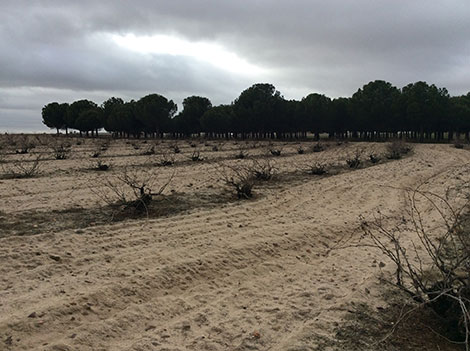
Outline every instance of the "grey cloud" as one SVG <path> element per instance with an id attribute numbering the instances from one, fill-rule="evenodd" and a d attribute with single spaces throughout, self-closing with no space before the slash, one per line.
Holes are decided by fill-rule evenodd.
<path id="1" fill-rule="evenodd" d="M 271 82 L 288 98 L 299 98 L 313 91 L 325 93 L 331 96 L 350 95 L 371 79 L 385 79 L 400 87 L 410 82 L 423 80 L 447 87 L 453 95 L 470 91 L 470 3 L 466 0 L 439 1 L 435 0 L 354 0 L 317 1 L 301 0 L 292 2 L 267 0 L 241 1 L 200 0 L 196 1 L 140 1 L 114 0 L 67 2 L 56 0 L 30 1 L 3 1 L 0 19 L 0 130 L 13 103 L 18 105 L 16 111 L 25 111 L 22 105 L 31 106 L 30 115 L 39 115 L 41 106 L 56 99 L 62 89 L 70 99 L 88 94 L 97 97 L 105 94 L 137 98 L 151 92 L 161 93 L 179 102 L 187 95 L 195 94 L 208 96 L 215 103 L 230 103 L 243 89 L 260 80 Z M 140 35 L 173 34 L 195 41 L 205 40 L 219 43 L 254 64 L 269 69 L 263 77 L 243 77 L 220 70 L 189 58 L 164 55 L 142 55 L 118 47 L 108 40 L 110 34 L 128 34 Z M 1 91 L 10 93 L 28 87 L 42 88 L 33 105 L 25 100 L 1 98 Z"/>

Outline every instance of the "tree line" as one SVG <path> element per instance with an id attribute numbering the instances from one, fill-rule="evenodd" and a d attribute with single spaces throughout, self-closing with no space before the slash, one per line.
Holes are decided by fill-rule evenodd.
<path id="1" fill-rule="evenodd" d="M 439 88 L 421 81 L 409 84 L 400 89 L 385 81 L 377 80 L 365 85 L 350 97 L 330 98 L 322 94 L 312 93 L 299 100 L 286 100 L 272 84 L 255 84 L 242 92 L 238 98 L 230 104 L 214 106 L 207 97 L 189 96 L 183 102 L 183 110 L 177 114 L 177 105 L 160 94 L 150 94 L 138 100 L 125 101 L 121 98 L 111 97 L 100 105 L 88 100 L 79 100 L 69 104 L 54 102 L 45 105 L 42 110 L 43 124 L 58 131 L 74 129 L 87 135 L 96 135 L 101 128 L 117 136 L 131 136 L 162 137 L 169 134 L 176 138 L 202 134 L 211 138 L 306 138 L 310 132 L 317 138 L 324 132 L 332 138 L 349 138 L 367 140 L 379 140 L 394 137 L 404 137 L 420 141 L 440 141 L 465 135 L 465 139 L 470 140 L 470 94 L 451 97 L 446 88 Z"/>

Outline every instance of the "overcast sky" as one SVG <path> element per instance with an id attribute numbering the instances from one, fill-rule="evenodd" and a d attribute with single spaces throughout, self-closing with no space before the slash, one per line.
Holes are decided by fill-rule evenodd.
<path id="1" fill-rule="evenodd" d="M 408 83 L 423 80 L 448 89 L 452 96 L 470 92 L 470 0 L 301 0 L 297 1 L 259 0 L 133 0 L 86 0 L 76 1 L 54 0 L 0 0 L 0 131 L 49 130 L 41 124 L 41 108 L 51 101 L 68 102 L 86 98 L 100 104 L 112 95 L 126 100 L 137 99 L 150 93 L 159 93 L 175 101 L 181 110 L 181 100 L 190 95 L 207 96 L 213 104 L 230 103 L 245 89 L 257 82 L 271 82 L 287 98 L 299 99 L 314 91 L 331 97 L 350 96 L 367 82 L 378 79 L 386 80 L 400 88 Z"/>

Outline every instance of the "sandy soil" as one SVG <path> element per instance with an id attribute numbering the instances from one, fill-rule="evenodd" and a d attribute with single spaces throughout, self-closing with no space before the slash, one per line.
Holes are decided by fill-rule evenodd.
<path id="1" fill-rule="evenodd" d="M 349 348 L 337 340 L 337 330 L 345 323 L 347 312 L 363 302 L 374 309 L 388 306 L 378 277 L 382 271 L 388 274 L 394 267 L 376 251 L 362 247 L 337 248 L 347 236 L 361 236 L 359 215 L 370 216 L 378 209 L 399 221 L 406 205 L 404 187 L 415 187 L 426 181 L 424 188 L 439 193 L 466 180 L 470 153 L 447 145 L 416 145 L 411 157 L 323 177 L 298 175 L 295 171 L 303 165 L 319 160 L 340 164 L 358 148 L 366 150 L 363 154 L 383 152 L 384 144 L 364 144 L 332 145 L 322 153 L 296 154 L 297 144 L 283 144 L 283 156 L 273 159 L 281 175 L 275 182 L 255 188 L 255 199 L 240 202 L 228 195 L 228 201 L 210 201 L 226 191 L 218 179 L 216 163 L 248 164 L 251 160 L 235 160 L 233 156 L 241 145 L 226 142 L 218 152 L 201 143 L 198 148 L 207 160 L 193 163 L 188 157 L 193 150 L 185 141 L 173 167 L 154 167 L 165 179 L 175 170 L 175 177 L 165 193 L 194 199 L 180 211 L 147 218 L 112 221 L 90 219 L 80 226 L 68 217 L 69 211 L 78 222 L 80 216 L 98 213 L 105 204 L 97 194 L 96 188 L 102 187 L 104 175 L 90 170 L 92 142 L 88 140 L 78 146 L 74 144 L 70 160 L 44 160 L 41 176 L 28 179 L 0 179 L 0 267 L 0 350 L 332 350 Z M 144 170 L 149 158 L 138 154 L 128 143 L 115 142 L 101 158 L 113 165 L 110 175 L 128 165 Z M 265 159 L 266 147 L 249 144 L 250 155 Z M 438 218 L 429 211 L 429 224 Z M 18 155 L 7 155 L 7 160 L 13 160 Z M 67 216 L 69 225 L 60 226 Z"/>

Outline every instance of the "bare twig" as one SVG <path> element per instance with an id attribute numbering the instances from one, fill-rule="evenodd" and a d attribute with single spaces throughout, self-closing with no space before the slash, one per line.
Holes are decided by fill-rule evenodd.
<path id="1" fill-rule="evenodd" d="M 362 218 L 362 230 L 370 241 L 368 245 L 376 248 L 395 263 L 396 269 L 396 285 L 411 296 L 414 300 L 431 307 L 456 332 L 469 351 L 470 291 L 470 230 L 467 217 L 468 205 L 468 200 L 461 205 L 451 205 L 447 197 L 426 191 L 419 188 L 406 191 L 409 206 L 408 221 L 404 221 L 400 224 L 393 227 L 386 226 L 380 213 L 373 220 L 367 221 Z M 442 234 L 437 235 L 426 226 L 424 215 L 420 208 L 421 203 L 428 204 L 431 209 L 439 215 L 441 224 L 438 228 Z"/>

